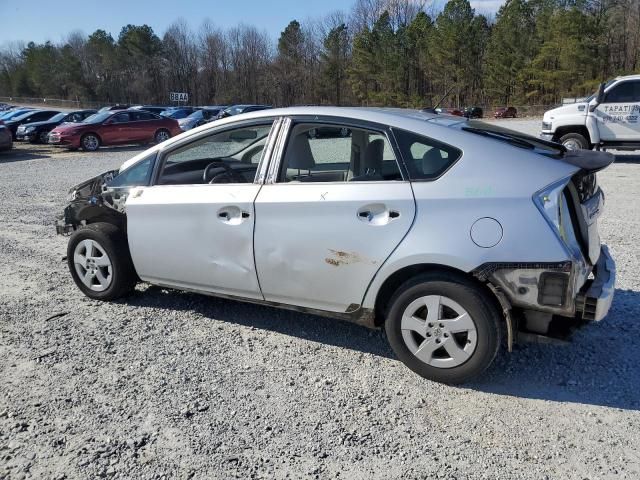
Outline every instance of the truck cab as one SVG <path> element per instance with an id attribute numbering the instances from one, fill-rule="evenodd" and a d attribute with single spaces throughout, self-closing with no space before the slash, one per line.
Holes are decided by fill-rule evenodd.
<path id="1" fill-rule="evenodd" d="M 542 138 L 562 143 L 568 150 L 589 149 L 640 150 L 640 74 L 616 78 L 600 85 L 599 90 L 582 102 L 562 106 L 545 112 L 542 124 Z"/>

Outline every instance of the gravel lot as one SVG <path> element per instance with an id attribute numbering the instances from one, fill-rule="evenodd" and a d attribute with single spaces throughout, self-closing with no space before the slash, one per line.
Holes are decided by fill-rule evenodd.
<path id="1" fill-rule="evenodd" d="M 87 300 L 75 287 L 62 260 L 67 239 L 56 236 L 51 222 L 64 206 L 67 189 L 75 183 L 119 165 L 139 148 L 106 148 L 94 154 L 68 153 L 41 146 L 18 145 L 14 151 L 0 155 L 0 478 L 314 478 L 579 479 L 640 479 L 640 256 L 640 155 L 626 155 L 599 176 L 608 200 L 600 231 L 618 263 L 618 291 L 608 319 L 579 331 L 569 346 L 526 345 L 500 357 L 488 374 L 474 384 L 451 388 L 421 379 L 395 360 L 382 334 L 339 321 L 140 285 L 133 297 L 112 304 Z M 503 123 L 536 134 L 539 120 L 516 120 Z"/>

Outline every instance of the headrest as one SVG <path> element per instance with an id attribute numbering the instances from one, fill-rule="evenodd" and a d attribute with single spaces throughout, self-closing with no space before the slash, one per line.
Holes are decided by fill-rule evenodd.
<path id="1" fill-rule="evenodd" d="M 428 176 L 433 175 L 443 170 L 448 162 L 448 158 L 442 156 L 443 151 L 436 147 L 432 147 L 423 155 L 422 160 L 422 166 L 423 174 Z"/>
<path id="2" fill-rule="evenodd" d="M 364 168 L 365 172 L 375 171 L 375 172 L 379 173 L 382 169 L 384 146 L 384 139 L 377 139 L 370 142 L 367 146 L 365 150 L 364 159 Z"/>
<path id="3" fill-rule="evenodd" d="M 308 139 L 307 132 L 303 132 L 296 135 L 293 139 L 287 150 L 287 160 L 286 164 L 288 168 L 294 169 L 309 170 L 315 167 L 315 163 Z"/>

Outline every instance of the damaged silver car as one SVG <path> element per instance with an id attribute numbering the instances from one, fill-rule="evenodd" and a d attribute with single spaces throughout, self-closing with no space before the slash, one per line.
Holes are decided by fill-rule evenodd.
<path id="1" fill-rule="evenodd" d="M 577 326 L 604 318 L 612 302 L 616 265 L 598 235 L 597 220 L 603 210 L 604 196 L 597 183 L 596 172 L 608 166 L 614 158 L 605 152 L 568 152 L 563 146 L 472 120 L 406 110 L 302 107 L 262 111 L 233 117 L 196 128 L 141 153 L 114 170 L 70 189 L 70 202 L 57 225 L 58 233 L 70 235 L 67 260 L 72 278 L 85 296 L 108 301 L 129 294 L 138 282 L 298 310 L 353 321 L 372 328 L 384 328 L 395 354 L 412 370 L 429 379 L 449 383 L 464 382 L 481 374 L 492 362 L 505 336 L 508 349 L 515 341 L 564 338 Z M 350 133 L 314 135 L 315 131 Z"/>

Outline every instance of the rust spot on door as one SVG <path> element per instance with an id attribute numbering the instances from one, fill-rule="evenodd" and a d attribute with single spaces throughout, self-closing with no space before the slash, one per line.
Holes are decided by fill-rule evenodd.
<path id="1" fill-rule="evenodd" d="M 376 264 L 376 262 L 362 256 L 355 252 L 349 252 L 329 249 L 331 256 L 324 259 L 327 264 L 328 264 L 336 267 L 356 263 L 367 263 Z"/>

